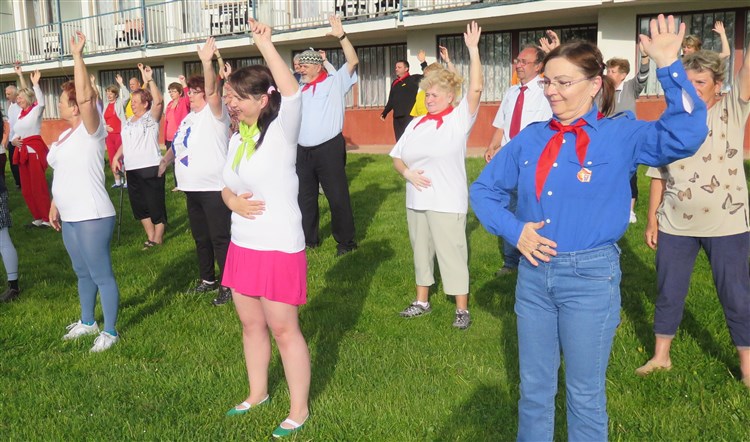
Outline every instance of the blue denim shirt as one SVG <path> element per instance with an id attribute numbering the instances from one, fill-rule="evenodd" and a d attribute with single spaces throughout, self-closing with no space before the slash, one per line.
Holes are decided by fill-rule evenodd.
<path id="1" fill-rule="evenodd" d="M 501 149 L 470 187 L 470 203 L 482 225 L 490 232 L 503 238 L 513 244 L 517 244 L 525 223 L 545 221 L 545 225 L 537 233 L 556 242 L 559 253 L 586 250 L 614 243 L 623 235 L 628 225 L 631 195 L 629 181 L 639 163 L 656 167 L 693 155 L 705 139 L 707 132 L 705 103 L 698 97 L 679 60 L 656 71 L 664 90 L 667 107 L 659 120 L 652 122 L 636 120 L 630 111 L 611 118 L 597 119 L 598 108 L 594 106 L 583 118 L 587 123 L 583 128 L 591 139 L 583 165 L 592 172 L 590 182 L 583 183 L 576 177 L 581 168 L 575 149 L 575 134 L 567 133 L 557 159 L 550 171 L 538 202 L 535 191 L 535 179 L 538 160 L 547 143 L 556 132 L 549 127 L 549 121 L 531 124 Z M 518 188 L 518 205 L 515 215 L 507 210 L 511 190 Z M 683 101 L 692 102 L 692 112 L 686 110 Z"/>

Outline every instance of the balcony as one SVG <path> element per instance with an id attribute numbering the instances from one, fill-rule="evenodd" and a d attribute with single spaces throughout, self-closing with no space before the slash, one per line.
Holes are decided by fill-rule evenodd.
<path id="1" fill-rule="evenodd" d="M 14 31 L 0 33 L 0 67 L 20 62 L 25 64 L 59 60 L 70 56 L 69 39 L 75 30 L 81 30 L 89 40 L 85 50 L 87 55 L 115 53 L 122 51 L 160 47 L 204 40 L 209 34 L 223 39 L 247 33 L 247 19 L 253 17 L 272 26 L 277 33 L 327 25 L 327 16 L 334 12 L 348 21 L 362 21 L 385 18 L 402 20 L 404 16 L 445 10 L 496 4 L 506 2 L 521 2 L 525 0 L 330 0 L 308 1 L 284 0 L 241 0 L 229 1 L 199 0 L 191 1 L 171 0 L 156 4 L 143 4 L 139 7 Z"/>

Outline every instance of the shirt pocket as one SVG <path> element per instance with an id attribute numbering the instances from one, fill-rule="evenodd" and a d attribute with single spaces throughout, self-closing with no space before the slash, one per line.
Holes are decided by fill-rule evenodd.
<path id="1" fill-rule="evenodd" d="M 601 186 L 612 179 L 609 169 L 609 159 L 597 158 L 586 159 L 582 167 L 577 158 L 568 160 L 568 166 L 573 168 L 575 172 L 573 176 L 575 186 L 570 186 L 569 190 L 573 193 L 573 197 L 591 201 L 605 199 L 611 197 L 605 190 L 606 186 Z"/>

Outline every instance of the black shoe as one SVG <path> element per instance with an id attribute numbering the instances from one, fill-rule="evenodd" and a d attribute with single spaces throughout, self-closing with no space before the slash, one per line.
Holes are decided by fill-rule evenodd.
<path id="1" fill-rule="evenodd" d="M 219 285 L 217 281 L 207 282 L 200 280 L 199 284 L 193 289 L 193 292 L 198 293 L 206 293 L 214 291 L 218 289 Z"/>
<path id="2" fill-rule="evenodd" d="M 212 300 L 212 304 L 216 306 L 223 305 L 232 300 L 232 292 L 230 288 L 223 286 L 219 288 L 218 296 Z"/>
<path id="3" fill-rule="evenodd" d="M 0 302 L 9 302 L 15 299 L 19 296 L 20 292 L 20 290 L 15 289 L 8 287 L 0 296 Z"/>
<path id="4" fill-rule="evenodd" d="M 346 248 L 337 248 L 336 257 L 340 257 L 344 255 L 357 249 L 358 246 L 355 246 L 357 245 Z"/>

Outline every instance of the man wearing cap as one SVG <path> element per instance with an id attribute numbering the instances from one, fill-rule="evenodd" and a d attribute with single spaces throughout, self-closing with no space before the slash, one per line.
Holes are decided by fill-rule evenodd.
<path id="1" fill-rule="evenodd" d="M 318 186 L 321 185 L 330 207 L 332 234 L 337 243 L 337 256 L 343 255 L 357 248 L 354 223 L 345 168 L 346 162 L 346 145 L 342 133 L 345 109 L 345 95 L 357 81 L 356 68 L 359 62 L 356 52 L 343 29 L 340 18 L 336 16 L 330 16 L 331 31 L 326 35 L 339 39 L 347 63 L 331 75 L 323 67 L 323 57 L 316 51 L 308 50 L 299 54 L 299 72 L 301 76 L 302 118 L 297 152 L 296 169 L 299 180 L 298 200 L 302 216 L 302 224 L 307 247 L 316 247 L 320 244 L 319 225 Z"/>

